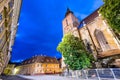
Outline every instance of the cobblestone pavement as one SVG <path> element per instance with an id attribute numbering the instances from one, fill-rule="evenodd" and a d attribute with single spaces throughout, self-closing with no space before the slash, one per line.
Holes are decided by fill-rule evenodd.
<path id="1" fill-rule="evenodd" d="M 56 75 L 42 75 L 32 76 L 18 75 L 14 75 L 8 76 L 2 75 L 1 77 L 0 75 L 0 80 L 80 80 L 82 79 L 72 78 L 63 77 Z"/>
<path id="2" fill-rule="evenodd" d="M 79 80 L 81 79 L 73 78 L 68 78 L 55 75 L 42 75 L 32 76 L 28 76 L 18 75 L 21 77 L 26 78 L 32 80 Z"/>

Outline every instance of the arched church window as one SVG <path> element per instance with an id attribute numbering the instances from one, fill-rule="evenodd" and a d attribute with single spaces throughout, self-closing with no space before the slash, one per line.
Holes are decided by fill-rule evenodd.
<path id="1" fill-rule="evenodd" d="M 100 46 L 101 47 L 102 51 L 106 51 L 110 49 L 110 47 L 102 31 L 96 29 L 94 33 L 97 41 Z"/>
<path id="2" fill-rule="evenodd" d="M 91 54 L 92 52 L 92 50 L 90 46 L 91 46 L 90 42 L 87 41 L 87 39 L 84 40 L 86 46 L 87 52 L 88 50 Z"/>

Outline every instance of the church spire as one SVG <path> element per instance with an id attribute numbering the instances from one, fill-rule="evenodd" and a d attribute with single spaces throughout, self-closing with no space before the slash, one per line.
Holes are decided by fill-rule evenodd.
<path id="1" fill-rule="evenodd" d="M 73 13 L 68 7 L 67 9 L 67 13 L 66 11 L 65 17 L 70 13 L 74 14 Z"/>

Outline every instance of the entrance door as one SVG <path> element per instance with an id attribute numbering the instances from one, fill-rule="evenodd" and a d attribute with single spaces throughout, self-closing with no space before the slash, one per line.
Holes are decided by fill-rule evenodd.
<path id="1" fill-rule="evenodd" d="M 102 31 L 96 29 L 95 32 L 95 36 L 103 52 L 104 51 L 110 50 L 110 47 Z"/>

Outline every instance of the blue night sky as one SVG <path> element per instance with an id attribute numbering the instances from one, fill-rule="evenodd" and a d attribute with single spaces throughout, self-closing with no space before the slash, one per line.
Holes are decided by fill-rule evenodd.
<path id="1" fill-rule="evenodd" d="M 62 21 L 64 18 L 65 13 L 67 9 L 68 6 L 72 12 L 73 11 L 75 16 L 78 17 L 79 20 L 81 20 L 87 16 L 98 8 L 103 4 L 102 0 L 23 0 L 20 14 L 19 23 L 18 29 L 13 48 L 12 54 L 11 61 L 15 61 L 15 62 L 29 58 L 35 55 L 45 55 L 60 58 L 61 56 L 61 55 L 56 49 L 57 46 L 61 40 L 63 35 L 62 28 Z"/>

